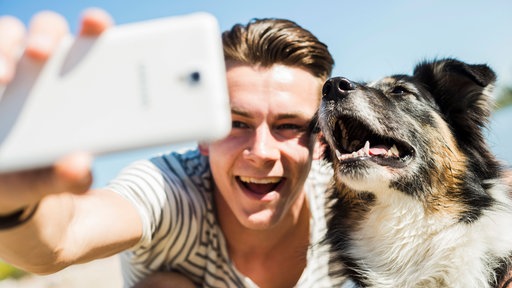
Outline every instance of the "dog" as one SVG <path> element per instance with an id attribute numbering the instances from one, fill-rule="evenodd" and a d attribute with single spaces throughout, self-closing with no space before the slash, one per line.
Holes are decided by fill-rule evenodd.
<path id="1" fill-rule="evenodd" d="M 420 62 L 411 75 L 395 75 L 370 83 L 357 83 L 342 77 L 334 77 L 325 82 L 317 121 L 326 147 L 324 157 L 334 170 L 333 180 L 327 191 L 330 201 L 326 240 L 330 247 L 333 263 L 341 263 L 342 273 L 350 278 L 355 287 L 451 287 L 496 287 L 512 266 L 512 208 L 511 189 L 505 182 L 503 164 L 496 159 L 485 142 L 484 131 L 492 110 L 492 89 L 496 80 L 495 72 L 486 65 L 471 65 L 452 58 Z"/>

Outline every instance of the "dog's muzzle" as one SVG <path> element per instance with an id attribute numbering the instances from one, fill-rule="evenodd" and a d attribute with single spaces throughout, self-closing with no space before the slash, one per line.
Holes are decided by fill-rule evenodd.
<path id="1" fill-rule="evenodd" d="M 333 100 L 340 97 L 346 97 L 349 93 L 351 91 L 355 90 L 357 86 L 355 83 L 346 78 L 342 77 L 335 77 L 327 80 L 324 84 L 322 90 L 322 95 L 325 100 Z"/>

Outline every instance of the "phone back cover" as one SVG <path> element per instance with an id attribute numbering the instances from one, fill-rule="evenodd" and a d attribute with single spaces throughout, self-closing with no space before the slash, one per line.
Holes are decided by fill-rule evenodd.
<path id="1" fill-rule="evenodd" d="M 0 172 L 48 165 L 65 154 L 76 151 L 86 151 L 99 154 L 136 148 L 193 140 L 211 140 L 224 136 L 230 129 L 230 114 L 220 30 L 214 17 L 203 12 L 189 15 L 153 20 L 113 27 L 97 38 L 64 39 L 59 53 L 55 53 L 45 64 L 34 62 L 24 58 L 19 64 L 17 77 L 6 89 L 0 101 Z"/>

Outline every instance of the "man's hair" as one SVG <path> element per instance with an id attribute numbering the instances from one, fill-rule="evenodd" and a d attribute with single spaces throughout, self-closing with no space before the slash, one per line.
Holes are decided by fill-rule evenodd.
<path id="1" fill-rule="evenodd" d="M 304 69 L 320 79 L 324 81 L 330 76 L 334 63 L 334 61 L 325 44 L 321 42 L 309 31 L 292 21 L 281 19 L 268 18 L 266 19 L 253 19 L 247 25 L 237 24 L 222 34 L 224 49 L 224 55 L 227 63 L 232 62 L 254 66 L 258 65 L 264 67 L 269 67 L 275 64 L 279 64 L 296 67 Z"/>

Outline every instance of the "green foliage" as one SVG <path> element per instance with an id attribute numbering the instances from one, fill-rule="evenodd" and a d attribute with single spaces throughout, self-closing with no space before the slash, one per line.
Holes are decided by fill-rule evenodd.
<path id="1" fill-rule="evenodd" d="M 25 271 L 23 271 L 4 262 L 0 261 L 0 281 L 9 278 L 19 278 L 27 274 Z"/>
<path id="2" fill-rule="evenodd" d="M 496 108 L 497 110 L 503 108 L 507 106 L 512 105 L 512 86 L 508 86 L 508 87 L 503 88 L 498 95 L 497 99 L 496 100 Z"/>

